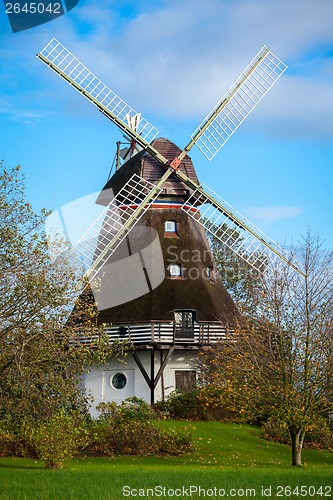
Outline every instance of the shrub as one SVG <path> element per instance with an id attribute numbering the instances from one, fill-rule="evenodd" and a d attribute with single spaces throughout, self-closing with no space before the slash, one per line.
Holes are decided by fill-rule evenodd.
<path id="1" fill-rule="evenodd" d="M 220 389 L 212 385 L 208 385 L 201 388 L 198 394 L 198 399 L 203 410 L 207 420 L 222 421 L 227 421 L 240 422 L 244 421 L 244 416 L 240 414 L 230 407 L 230 402 L 227 401 L 223 395 Z"/>
<path id="2" fill-rule="evenodd" d="M 154 422 L 144 422 L 129 420 L 116 423 L 101 421 L 95 423 L 90 442 L 84 451 L 88 454 L 109 456 L 117 454 L 138 455 L 162 455 L 167 454 L 174 455 L 178 455 L 191 450 L 192 444 L 192 440 L 190 435 L 187 431 L 174 429 L 170 430 L 165 430 L 161 428 Z"/>
<path id="3" fill-rule="evenodd" d="M 185 429 L 173 429 L 162 432 L 160 436 L 159 447 L 159 454 L 176 455 L 189 452 L 192 450 L 192 439 L 190 433 Z"/>
<path id="4" fill-rule="evenodd" d="M 43 421 L 31 430 L 31 442 L 36 452 L 37 456 L 45 462 L 46 468 L 62 469 L 65 460 L 73 457 L 80 447 L 84 446 L 87 440 L 87 432 L 78 414 L 60 411 L 51 418 Z"/>
<path id="5" fill-rule="evenodd" d="M 123 422 L 118 428 L 118 432 L 114 432 L 114 451 L 118 454 L 141 455 L 150 455 L 158 452 L 159 438 L 159 430 L 156 425 L 150 422 L 143 422 L 129 421 L 127 422 Z"/>
<path id="6" fill-rule="evenodd" d="M 47 468 L 62 468 L 66 459 L 72 458 L 76 453 L 83 453 L 87 455 L 108 456 L 118 454 L 143 455 L 166 454 L 177 455 L 191 450 L 192 442 L 190 434 L 185 430 L 170 429 L 166 430 L 160 427 L 157 422 L 150 420 L 155 414 L 147 403 L 137 398 L 130 398 L 118 405 L 114 402 L 108 403 L 101 403 L 98 408 L 101 416 L 96 420 L 82 417 L 79 413 L 59 411 L 51 418 L 40 421 L 33 427 L 24 427 L 18 433 L 4 426 L 0 430 L 0 456 L 24 456 L 37 457 L 44 461 Z"/>
<path id="7" fill-rule="evenodd" d="M 333 449 L 333 436 L 332 431 L 330 428 L 329 423 L 324 417 L 319 417 L 313 420 L 310 426 L 308 426 L 305 437 L 305 446 L 329 449 Z"/>
<path id="8" fill-rule="evenodd" d="M 97 406 L 97 409 L 100 413 L 100 419 L 111 421 L 123 421 L 134 420 L 143 422 L 155 418 L 155 413 L 151 406 L 144 400 L 140 398 L 134 396 L 126 399 L 118 405 L 115 402 L 101 403 Z"/>
<path id="9" fill-rule="evenodd" d="M 155 418 L 155 413 L 151 406 L 144 400 L 140 398 L 134 396 L 126 399 L 127 400 L 123 401 L 119 407 L 120 418 L 127 420 L 133 420 L 143 422 Z"/>
<path id="10" fill-rule="evenodd" d="M 205 420 L 206 414 L 205 410 L 202 405 L 198 397 L 199 393 L 199 389 L 194 389 L 181 393 L 175 391 L 170 394 L 166 402 L 166 408 L 168 409 L 169 415 L 173 418 L 179 419 L 200 420 Z"/>
<path id="11" fill-rule="evenodd" d="M 103 421 L 112 421 L 117 417 L 118 413 L 118 407 L 116 402 L 112 401 L 113 402 L 101 402 L 96 408 L 99 412 L 99 416 L 98 420 Z"/>
<path id="12" fill-rule="evenodd" d="M 18 432 L 4 426 L 0 428 L 0 456 L 7 457 L 7 456 L 26 457 L 36 458 L 36 453 L 30 442 L 30 438 L 29 431 L 25 426 Z"/>
<path id="13" fill-rule="evenodd" d="M 261 425 L 260 434 L 264 439 L 281 443 L 286 444 L 290 444 L 290 435 L 286 423 L 279 420 L 271 416 L 266 422 Z"/>
<path id="14" fill-rule="evenodd" d="M 333 449 L 333 441 L 332 432 L 329 427 L 328 422 L 322 417 L 318 417 L 312 421 L 311 424 L 307 426 L 304 442 L 304 447 Z M 266 439 L 286 444 L 290 444 L 290 436 L 287 424 L 271 416 L 261 427 L 261 436 Z"/>
<path id="15" fill-rule="evenodd" d="M 14 454 L 17 447 L 17 436 L 12 432 L 4 430 L 0 430 L 0 455 L 1 457 L 6 456 L 10 456 Z"/>
<path id="16" fill-rule="evenodd" d="M 207 420 L 224 421 L 235 420 L 235 413 L 229 410 L 226 405 L 222 405 L 221 402 L 220 394 L 213 394 L 210 392 L 207 397 L 206 389 L 194 389 L 181 393 L 176 391 L 172 392 L 167 400 L 164 404 L 164 409 L 167 409 L 168 414 L 171 418 L 191 420 Z"/>
<path id="17" fill-rule="evenodd" d="M 103 455 L 123 454 L 138 455 L 169 454 L 178 455 L 191 449 L 191 437 L 188 432 L 175 430 L 167 431 L 159 427 L 156 423 L 151 420 L 156 414 L 144 400 L 134 397 L 126 400 L 118 405 L 114 402 L 108 403 L 102 403 L 97 407 L 100 412 L 100 416 L 92 425 L 90 433 L 90 440 L 89 445 L 84 449 L 87 454 Z"/>

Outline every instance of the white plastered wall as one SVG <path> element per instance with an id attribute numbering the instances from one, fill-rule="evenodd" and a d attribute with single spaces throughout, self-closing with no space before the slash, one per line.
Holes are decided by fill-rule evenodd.
<path id="1" fill-rule="evenodd" d="M 96 407 L 100 402 L 116 401 L 118 403 L 131 396 L 136 396 L 145 400 L 150 404 L 150 390 L 146 381 L 143 376 L 132 355 L 129 355 L 122 360 L 113 359 L 103 366 L 97 367 L 91 367 L 85 375 L 83 380 L 87 392 L 93 397 L 93 401 L 91 409 L 91 415 L 95 418 L 98 414 Z M 161 400 L 163 396 L 163 386 L 164 388 L 164 396 L 166 396 L 175 389 L 175 370 L 194 370 L 193 362 L 195 359 L 195 351 L 175 350 L 169 360 L 164 370 L 162 377 L 159 381 L 155 389 L 155 401 Z M 151 353 L 149 349 L 145 351 L 136 351 L 148 375 L 150 376 Z M 124 375 L 126 379 L 126 384 L 121 390 L 114 387 L 112 381 L 114 376 L 119 373 Z M 161 351 L 155 349 L 154 356 L 154 370 L 156 375 L 161 365 Z M 163 359 L 168 351 L 162 351 Z"/>

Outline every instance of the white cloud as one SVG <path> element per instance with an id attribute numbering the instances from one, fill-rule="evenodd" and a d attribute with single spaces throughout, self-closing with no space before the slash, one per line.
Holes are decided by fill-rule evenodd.
<path id="1" fill-rule="evenodd" d="M 301 207 L 285 206 L 268 206 L 264 207 L 249 207 L 244 210 L 245 214 L 247 218 L 261 224 L 269 224 L 281 220 L 294 218 L 299 216 L 303 213 L 303 209 Z"/>
<path id="2" fill-rule="evenodd" d="M 146 1 L 144 7 L 128 0 L 124 5 L 127 11 L 111 0 L 102 0 L 97 4 L 82 1 L 71 13 L 52 22 L 52 33 L 61 41 L 96 74 L 128 103 L 148 118 L 153 114 L 161 119 L 185 120 L 192 119 L 199 122 L 232 84 L 262 45 L 266 44 L 289 65 L 289 70 L 264 100 L 251 118 L 251 125 L 255 131 L 278 134 L 282 137 L 310 139 L 333 138 L 333 124 L 331 118 L 333 114 L 333 62 L 325 53 L 333 41 L 332 21 L 333 17 L 333 2 L 329 0 L 273 0 L 266 2 L 259 0 L 234 0 L 230 2 L 207 0 L 203 7 L 202 0 L 166 0 L 159 5 Z M 6 83 L 17 80 L 18 71 L 26 71 L 31 81 L 31 87 L 25 94 L 27 110 L 32 101 L 37 109 L 41 106 L 41 98 L 48 102 L 51 109 L 63 113 L 65 108 L 74 113 L 84 113 L 84 106 L 71 97 L 73 91 L 61 92 L 61 83 L 44 68 L 38 68 L 34 55 L 49 40 L 44 28 L 15 38 L 3 53 L 8 68 Z M 19 106 L 24 113 L 24 101 Z M 131 16 L 125 16 L 132 10 Z"/>
<path id="3" fill-rule="evenodd" d="M 152 113 L 163 118 L 200 120 L 227 90 L 263 44 L 267 44 L 275 53 L 289 64 L 289 70 L 278 83 L 261 105 L 253 126 L 261 131 L 270 130 L 285 137 L 309 138 L 333 137 L 333 126 L 330 117 L 333 113 L 333 63 L 324 55 L 313 58 L 315 50 L 323 50 L 333 42 L 332 24 L 333 14 L 333 2 L 329 0 L 319 0 L 315 3 L 311 0 L 272 0 L 266 3 L 259 0 L 238 0 L 228 3 L 217 0 L 206 0 L 204 9 L 200 0 L 168 0 L 160 7 L 147 10 L 125 24 L 122 31 L 113 37 L 110 15 L 105 3 L 96 8 L 95 17 L 91 6 L 89 10 L 91 19 L 99 18 L 99 23 L 86 40 L 84 48 L 81 39 L 80 47 L 82 56 L 98 75 L 135 108 L 146 114 Z M 104 7 L 105 13 L 103 24 L 101 13 Z"/>
<path id="4" fill-rule="evenodd" d="M 39 121 L 52 117 L 52 113 L 45 111 L 44 112 L 31 110 L 26 109 L 21 112 L 19 111 L 12 115 L 11 119 L 14 121 L 27 125 L 32 125 Z"/>
<path id="5" fill-rule="evenodd" d="M 315 140 L 329 140 L 333 138 L 333 82 L 322 80 L 314 80 L 301 76 L 289 76 L 285 74 L 260 104 L 260 111 L 252 114 L 250 127 L 253 132 L 269 133 L 279 139 L 308 141 Z"/>

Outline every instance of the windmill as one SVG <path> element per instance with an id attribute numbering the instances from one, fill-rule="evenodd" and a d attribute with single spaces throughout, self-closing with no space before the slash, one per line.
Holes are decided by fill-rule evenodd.
<path id="1" fill-rule="evenodd" d="M 127 239 L 131 237 L 137 225 L 160 198 L 165 184 L 175 179 L 188 189 L 185 196 L 178 198 L 180 210 L 205 232 L 210 233 L 257 271 L 269 275 L 281 264 L 296 273 L 303 274 L 301 267 L 285 250 L 272 241 L 245 218 L 197 180 L 196 176 L 188 173 L 192 170 L 186 167 L 190 161 L 188 154 L 195 144 L 209 161 L 214 157 L 285 71 L 287 66 L 267 48 L 263 47 L 240 76 L 193 133 L 187 145 L 181 150 L 169 141 L 155 139 L 159 131 L 110 89 L 57 40 L 53 38 L 37 56 L 45 64 L 92 103 L 108 118 L 119 127 L 123 134 L 130 139 L 131 145 L 128 151 L 129 164 L 133 165 L 136 158 L 148 157 L 160 166 L 158 178 L 148 180 L 129 168 L 121 167 L 120 172 L 124 169 L 124 175 L 115 196 L 105 202 L 105 209 L 74 247 L 73 261 L 92 283 L 96 277 L 101 277 L 107 266 Z M 154 377 L 154 358 L 150 363 L 150 376 L 137 354 L 133 355 L 142 375 L 150 388 L 152 402 L 154 398 L 154 391 L 175 348 L 174 342 L 161 360 L 158 372 Z M 115 382 L 119 386 L 121 377 L 118 372 Z M 135 155 L 135 148 L 140 148 L 141 152 Z M 152 357 L 155 350 L 151 347 Z"/>
<path id="2" fill-rule="evenodd" d="M 134 139 L 124 135 L 123 136 L 126 142 L 117 141 L 117 146 L 116 154 L 115 158 L 116 168 L 118 170 L 124 162 L 125 163 L 129 159 L 142 150 L 142 147 L 138 145 Z M 138 113 L 133 116 L 128 114 L 126 117 L 127 123 L 130 128 L 136 132 L 141 119 L 141 114 Z"/>

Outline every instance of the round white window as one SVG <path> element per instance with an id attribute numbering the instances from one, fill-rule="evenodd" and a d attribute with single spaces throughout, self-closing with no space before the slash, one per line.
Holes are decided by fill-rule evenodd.
<path id="1" fill-rule="evenodd" d="M 112 387 L 119 390 L 119 389 L 123 389 L 126 385 L 127 384 L 127 380 L 126 376 L 122 373 L 116 373 L 111 379 L 111 383 Z"/>

